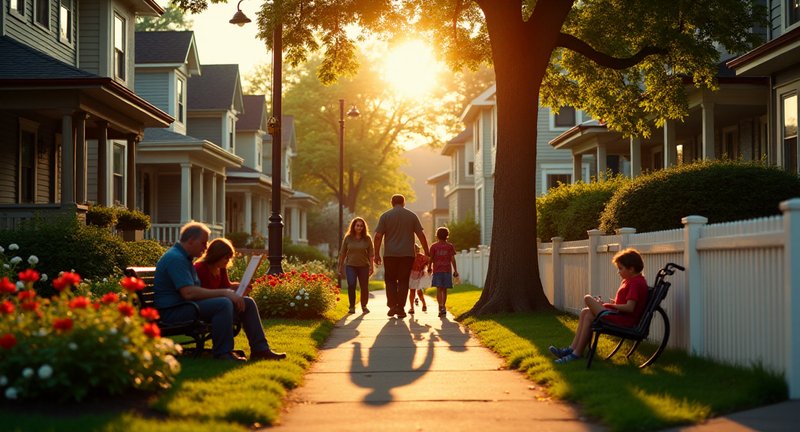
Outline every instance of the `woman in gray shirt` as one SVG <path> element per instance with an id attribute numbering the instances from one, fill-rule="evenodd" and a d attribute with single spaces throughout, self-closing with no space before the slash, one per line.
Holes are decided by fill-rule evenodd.
<path id="1" fill-rule="evenodd" d="M 355 217 L 351 222 L 342 243 L 338 261 L 338 271 L 341 276 L 345 276 L 347 280 L 349 304 L 349 313 L 355 313 L 356 290 L 356 284 L 360 284 L 361 294 L 361 307 L 363 313 L 368 313 L 367 303 L 369 296 L 368 281 L 374 270 L 373 260 L 374 254 L 373 242 L 368 232 L 367 224 L 363 218 Z"/>

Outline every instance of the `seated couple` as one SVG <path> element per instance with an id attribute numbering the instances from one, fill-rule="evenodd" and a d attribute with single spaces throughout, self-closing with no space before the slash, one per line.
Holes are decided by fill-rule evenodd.
<path id="1" fill-rule="evenodd" d="M 283 359 L 287 354 L 273 352 L 270 348 L 264 332 L 256 303 L 252 298 L 239 296 L 234 290 L 239 286 L 229 282 L 226 269 L 235 252 L 230 242 L 224 239 L 216 239 L 208 246 L 210 230 L 204 223 L 189 222 L 181 228 L 179 241 L 160 258 L 156 266 L 154 280 L 155 306 L 160 309 L 192 301 L 199 306 L 201 319 L 211 323 L 212 350 L 214 358 L 235 361 L 248 360 L 234 353 L 234 341 L 233 326 L 235 318 L 239 320 L 248 339 L 251 353 L 250 360 Z M 194 316 L 194 308 L 175 308 L 160 311 L 162 321 L 167 323 L 191 320 Z M 196 264 L 192 264 L 193 258 L 200 258 Z"/>

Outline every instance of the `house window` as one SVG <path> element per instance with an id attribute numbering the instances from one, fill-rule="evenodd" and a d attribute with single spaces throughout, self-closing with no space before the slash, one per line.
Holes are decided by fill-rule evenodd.
<path id="1" fill-rule="evenodd" d="M 794 173 L 798 172 L 798 116 L 798 97 L 796 93 L 783 98 L 783 138 L 785 161 L 784 166 L 786 170 Z"/>
<path id="2" fill-rule="evenodd" d="M 184 123 L 185 103 L 184 104 L 185 98 L 185 91 L 184 87 L 185 83 L 182 79 L 177 79 L 177 118 L 180 123 Z"/>
<path id="3" fill-rule="evenodd" d="M 25 0 L 11 0 L 10 3 L 10 11 L 17 14 L 24 16 L 25 12 Z"/>
<path id="4" fill-rule="evenodd" d="M 474 169 L 475 163 L 472 161 L 471 161 L 467 163 L 467 174 L 470 175 L 474 175 Z"/>
<path id="5" fill-rule="evenodd" d="M 235 153 L 234 142 L 235 122 L 233 118 L 229 119 L 229 148 L 231 153 Z"/>
<path id="6" fill-rule="evenodd" d="M 18 203 L 34 203 L 36 195 L 36 133 L 28 128 L 21 128 L 20 132 L 19 161 L 19 178 Z"/>
<path id="7" fill-rule="evenodd" d="M 557 187 L 560 183 L 563 184 L 571 184 L 571 174 L 547 174 L 547 189 L 548 191 L 553 188 Z"/>
<path id="8" fill-rule="evenodd" d="M 571 107 L 560 107 L 558 114 L 554 114 L 554 126 L 559 128 L 570 127 L 575 126 L 576 122 L 576 113 L 575 108 Z"/>
<path id="9" fill-rule="evenodd" d="M 787 7 L 788 11 L 787 16 L 787 26 L 790 26 L 799 22 L 800 20 L 800 0 L 787 0 Z"/>
<path id="10" fill-rule="evenodd" d="M 124 194 L 125 184 L 124 180 L 125 150 L 124 146 L 115 144 L 113 150 L 113 194 L 112 198 L 115 205 L 120 205 L 124 204 Z"/>
<path id="11" fill-rule="evenodd" d="M 61 42 L 68 44 L 72 44 L 72 14 L 70 6 L 63 1 L 60 6 L 59 25 L 59 34 Z"/>
<path id="12" fill-rule="evenodd" d="M 125 80 L 126 78 L 126 24 L 125 19 L 116 14 L 115 13 L 114 20 L 114 62 L 115 76 L 120 79 Z"/>
<path id="13" fill-rule="evenodd" d="M 35 22 L 40 25 L 46 28 L 50 29 L 50 5 L 49 0 L 34 0 L 35 8 Z"/>

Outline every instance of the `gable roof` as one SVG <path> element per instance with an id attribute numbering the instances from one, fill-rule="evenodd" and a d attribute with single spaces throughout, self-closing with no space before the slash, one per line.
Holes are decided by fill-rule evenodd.
<path id="1" fill-rule="evenodd" d="M 261 130 L 266 131 L 266 121 L 267 117 L 266 106 L 266 99 L 265 95 L 243 95 L 244 113 L 239 116 L 236 126 L 236 131 L 254 131 Z"/>
<path id="2" fill-rule="evenodd" d="M 178 67 L 186 63 L 189 75 L 199 75 L 201 72 L 198 53 L 193 31 L 149 31 L 147 32 L 136 32 L 135 38 L 135 64 L 139 67 L 146 65 L 171 66 Z"/>
<path id="3" fill-rule="evenodd" d="M 462 113 L 460 120 L 465 123 L 471 121 L 483 107 L 490 107 L 495 105 L 496 84 L 492 84 L 482 93 L 472 100 Z"/>
<path id="4" fill-rule="evenodd" d="M 218 64 L 216 65 L 203 65 L 203 75 L 190 77 L 187 84 L 187 110 L 232 110 L 242 113 L 242 94 L 239 71 L 239 66 L 235 64 Z"/>
<path id="5" fill-rule="evenodd" d="M 6 36 L 0 36 L 0 79 L 11 79 L 15 78 L 34 79 L 90 78 L 99 78 L 99 76 L 80 69 L 56 59 Z"/>
<path id="6" fill-rule="evenodd" d="M 449 155 L 453 153 L 457 147 L 464 147 L 466 143 L 472 138 L 473 134 L 471 127 L 467 127 L 461 132 L 456 136 L 447 142 L 440 152 L 441 155 Z"/>

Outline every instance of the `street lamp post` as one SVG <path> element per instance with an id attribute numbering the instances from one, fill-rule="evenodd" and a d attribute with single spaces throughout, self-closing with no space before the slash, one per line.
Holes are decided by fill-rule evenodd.
<path id="1" fill-rule="evenodd" d="M 281 105 L 282 85 L 282 22 L 280 18 L 280 0 L 275 0 L 274 4 L 277 17 L 273 31 L 273 62 L 272 115 L 268 121 L 268 130 L 272 138 L 272 212 L 269 218 L 268 233 L 268 258 L 270 263 L 268 274 L 283 274 L 282 263 L 282 255 L 283 219 L 281 215 L 281 178 L 282 158 L 281 119 L 282 109 Z M 243 0 L 240 0 L 237 6 L 237 12 L 229 22 L 241 26 L 252 21 L 241 11 L 239 6 Z"/>
<path id="2" fill-rule="evenodd" d="M 339 240 L 338 245 L 340 254 L 343 238 L 343 211 L 344 189 L 344 132 L 345 128 L 344 99 L 339 99 L 339 109 L 340 113 L 339 126 L 339 176 L 338 199 L 338 216 Z M 361 114 L 353 104 L 347 113 L 347 117 L 352 118 L 358 118 Z M 339 279 L 339 284 L 341 288 L 341 279 Z"/>

